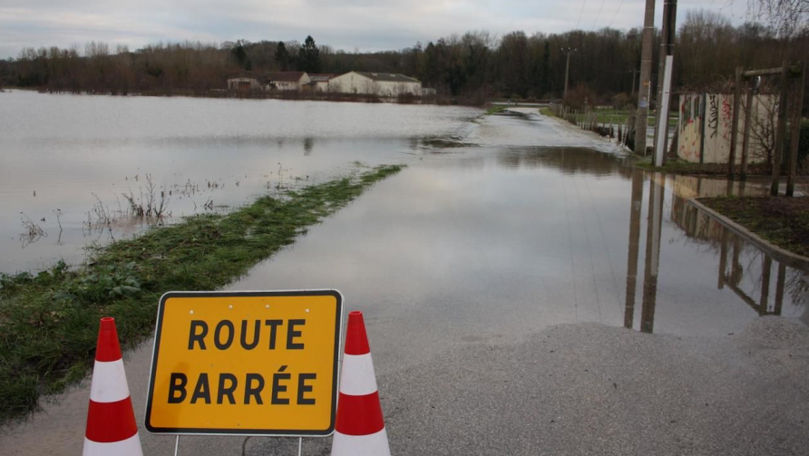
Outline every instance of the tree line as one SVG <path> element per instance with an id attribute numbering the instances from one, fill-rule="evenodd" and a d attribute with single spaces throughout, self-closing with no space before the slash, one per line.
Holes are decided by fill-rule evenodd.
<path id="1" fill-rule="evenodd" d="M 23 50 L 17 59 L 0 61 L 0 84 L 7 86 L 27 87 L 53 91 L 126 94 L 183 94 L 206 95 L 225 88 L 227 78 L 242 75 L 262 75 L 272 71 L 293 70 L 339 74 L 350 70 L 402 73 L 416 77 L 446 100 L 463 103 L 477 104 L 493 98 L 534 99 L 560 99 L 564 93 L 566 62 L 569 54 L 569 88 L 567 101 L 571 104 L 612 104 L 619 108 L 633 103 L 640 59 L 641 29 L 621 30 L 606 28 L 596 31 L 576 30 L 558 34 L 513 32 L 497 38 L 486 32 L 470 32 L 460 36 L 452 36 L 400 50 L 380 52 L 344 52 L 320 45 L 309 35 L 302 44 L 296 41 L 227 42 L 217 45 L 197 43 L 157 44 L 133 51 L 121 46 L 113 51 L 104 43 L 89 42 L 81 55 L 77 49 L 45 48 Z M 804 30 L 782 39 L 773 27 L 755 23 L 733 26 L 724 16 L 705 11 L 690 12 L 678 29 L 675 47 L 674 87 L 679 90 L 716 90 L 726 88 L 738 64 L 750 68 L 774 67 L 786 60 L 806 59 L 805 49 L 809 49 L 809 31 Z M 655 34 L 655 53 L 660 49 L 660 32 Z"/>

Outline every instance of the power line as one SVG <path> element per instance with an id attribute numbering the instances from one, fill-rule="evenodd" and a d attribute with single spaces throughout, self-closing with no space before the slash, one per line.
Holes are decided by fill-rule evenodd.
<path id="1" fill-rule="evenodd" d="M 578 29 L 582 16 L 584 8 L 586 4 L 586 0 L 582 0 L 582 1 L 578 17 L 574 30 L 577 29 Z"/>
<path id="2" fill-rule="evenodd" d="M 611 28 L 614 23 L 616 18 L 620 11 L 623 4 L 624 0 L 620 0 L 620 1 L 616 10 L 612 18 L 606 28 Z"/>
<path id="3" fill-rule="evenodd" d="M 604 7 L 605 0 L 602 0 L 600 6 L 593 22 L 592 29 L 595 30 L 599 19 L 603 10 L 603 5 Z"/>

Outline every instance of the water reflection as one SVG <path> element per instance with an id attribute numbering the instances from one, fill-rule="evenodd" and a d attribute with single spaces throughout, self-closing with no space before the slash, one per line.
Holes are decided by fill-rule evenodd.
<path id="1" fill-rule="evenodd" d="M 672 218 L 689 236 L 707 243 L 719 251 L 717 270 L 717 285 L 719 289 L 728 288 L 760 315 L 782 315 L 785 295 L 793 305 L 805 305 L 807 301 L 807 280 L 806 273 L 809 269 L 809 264 L 760 245 L 756 241 L 736 232 L 723 224 L 711 214 L 688 202 L 679 202 L 673 208 Z"/>
<path id="2" fill-rule="evenodd" d="M 336 287 L 358 308 L 411 333 L 407 344 L 418 344 L 414 351 L 451 340 L 497 335 L 518 336 L 555 324 L 595 322 L 655 333 L 720 336 L 740 331 L 760 314 L 744 304 L 728 285 L 718 289 L 716 277 L 720 254 L 720 236 L 709 242 L 685 231 L 678 220 L 687 197 L 726 190 L 722 179 L 691 180 L 640 171 L 624 165 L 624 158 L 587 149 L 567 147 L 495 147 L 479 146 L 426 155 L 400 173 L 376 185 L 373 190 L 310 231 L 291 247 L 253 269 L 249 276 L 232 285 L 232 289 Z M 790 278 L 798 273 L 786 267 L 781 315 L 799 317 L 807 306 L 790 297 Z M 761 291 L 749 284 L 746 247 L 739 255 L 743 273 L 738 285 L 759 302 Z M 779 272 L 773 260 L 768 305 L 773 306 Z M 393 339 L 379 349 L 394 350 L 404 341 Z"/>
<path id="3" fill-rule="evenodd" d="M 668 184 L 671 188 L 671 222 L 685 233 L 690 243 L 707 246 L 715 258 L 717 275 L 716 290 L 730 290 L 742 302 L 759 315 L 783 315 L 787 305 L 790 309 L 790 317 L 802 312 L 802 319 L 807 320 L 807 302 L 809 295 L 809 283 L 807 279 L 809 264 L 771 249 L 726 226 L 718 219 L 692 202 L 693 197 L 733 194 L 738 195 L 765 195 L 767 190 L 765 185 L 728 182 L 722 179 L 664 175 L 653 173 L 648 176 L 648 202 L 642 294 L 642 307 L 638 330 L 652 334 L 654 329 L 660 265 L 668 260 L 661 257 L 661 228 L 664 223 L 665 190 Z M 641 240 L 641 216 L 644 176 L 641 170 L 632 174 L 629 227 L 624 324 L 628 328 L 635 328 L 635 308 L 638 260 Z"/>
<path id="4" fill-rule="evenodd" d="M 641 172 L 634 172 L 632 178 L 632 188 L 630 204 L 630 215 L 628 248 L 627 271 L 624 322 L 624 326 L 628 328 L 632 328 L 634 319 L 635 295 L 637 276 L 638 252 L 639 247 L 643 176 Z"/>
<path id="5" fill-rule="evenodd" d="M 499 165 L 510 168 L 518 168 L 522 167 L 559 169 L 564 175 L 583 174 L 597 176 L 620 175 L 626 177 L 632 174 L 631 168 L 627 166 L 626 159 L 580 147 L 521 147 L 509 149 L 497 155 L 497 161 Z"/>

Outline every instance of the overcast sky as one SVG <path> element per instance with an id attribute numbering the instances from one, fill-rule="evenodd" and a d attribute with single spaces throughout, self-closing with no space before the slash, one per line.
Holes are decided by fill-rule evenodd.
<path id="1" fill-rule="evenodd" d="M 238 40 L 302 41 L 311 34 L 318 44 L 326 44 L 336 50 L 355 51 L 397 50 L 467 31 L 487 31 L 495 38 L 512 31 L 555 33 L 577 29 L 592 30 L 609 27 L 625 30 L 642 25 L 644 0 L 341 0 L 0 0 L 0 58 L 16 58 L 24 47 L 76 47 L 81 53 L 89 40 L 107 42 L 113 50 L 120 44 L 135 50 L 148 44 L 191 41 L 215 44 Z M 747 0 L 679 0 L 678 21 L 684 20 L 687 11 L 701 8 L 723 14 L 736 25 L 746 20 Z M 656 24 L 660 26 L 663 0 L 656 0 Z"/>

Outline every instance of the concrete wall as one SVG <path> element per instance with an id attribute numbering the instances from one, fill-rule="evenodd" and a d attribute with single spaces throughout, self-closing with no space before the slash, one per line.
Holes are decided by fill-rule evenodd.
<path id="1" fill-rule="evenodd" d="M 373 88 L 371 79 L 352 71 L 330 79 L 328 85 L 328 91 L 336 93 L 357 94 L 363 94 L 372 93 Z"/>
<path id="2" fill-rule="evenodd" d="M 679 108 L 680 112 L 678 138 L 678 157 L 688 162 L 701 163 L 727 163 L 730 150 L 733 103 L 733 94 L 687 94 L 680 96 Z M 767 154 L 757 136 L 767 137 L 768 125 L 774 125 L 777 97 L 770 95 L 758 95 L 754 97 L 751 114 L 752 126 L 748 159 L 748 163 L 767 162 Z M 740 104 L 739 126 L 735 163 L 741 163 L 742 140 L 745 129 L 744 120 L 745 101 L 744 97 Z"/>
<path id="3" fill-rule="evenodd" d="M 421 84 L 417 82 L 404 82 L 382 81 L 376 81 L 376 94 L 381 96 L 394 97 L 401 95 L 408 95 L 421 96 Z"/>

